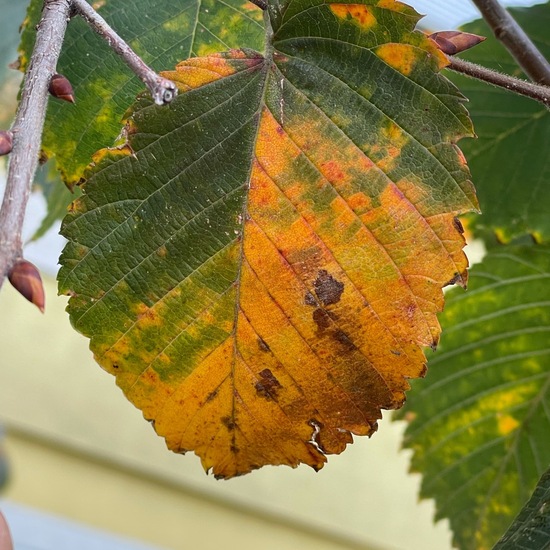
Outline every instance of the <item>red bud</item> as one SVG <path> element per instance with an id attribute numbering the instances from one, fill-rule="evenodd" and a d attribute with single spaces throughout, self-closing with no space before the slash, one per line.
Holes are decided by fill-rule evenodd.
<path id="1" fill-rule="evenodd" d="M 9 154 L 11 152 L 13 144 L 13 134 L 9 131 L 4 130 L 0 132 L 0 156 Z"/>
<path id="2" fill-rule="evenodd" d="M 73 89 L 68 79 L 62 75 L 58 74 L 54 74 L 50 81 L 49 88 L 49 92 L 55 97 L 75 104 L 75 101 Z"/>
<path id="3" fill-rule="evenodd" d="M 459 31 L 441 31 L 432 34 L 428 37 L 434 40 L 440 50 L 449 55 L 454 55 L 475 46 L 486 39 L 486 37 Z"/>
<path id="4" fill-rule="evenodd" d="M 40 274 L 37 268 L 31 263 L 25 260 L 19 260 L 11 269 L 8 274 L 8 278 L 13 287 L 29 301 L 36 305 L 44 313 L 45 299 L 45 294 Z"/>

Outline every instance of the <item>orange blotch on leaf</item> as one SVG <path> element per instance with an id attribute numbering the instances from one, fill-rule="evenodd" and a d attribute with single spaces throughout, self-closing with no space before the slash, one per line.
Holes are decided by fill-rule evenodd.
<path id="1" fill-rule="evenodd" d="M 242 50 L 230 50 L 227 52 L 217 53 L 202 57 L 191 58 L 179 63 L 174 71 L 166 71 L 161 73 L 162 76 L 171 80 L 176 84 L 181 91 L 186 91 L 200 87 L 236 73 L 241 70 L 261 64 L 265 60 L 260 54 L 250 55 Z"/>
<path id="2" fill-rule="evenodd" d="M 320 165 L 320 169 L 323 174 L 325 178 L 331 182 L 341 182 L 345 180 L 346 176 L 341 165 L 337 161 L 331 160 Z"/>
<path id="3" fill-rule="evenodd" d="M 361 192 L 353 194 L 349 197 L 347 201 L 349 205 L 353 210 L 359 214 L 366 211 L 370 210 L 372 207 L 372 201 L 370 197 Z"/>
<path id="4" fill-rule="evenodd" d="M 364 29 L 369 29 L 376 25 L 377 21 L 371 10 L 367 7 L 362 5 L 338 4 L 331 4 L 330 8 L 334 15 L 340 19 L 352 21 Z"/>
<path id="5" fill-rule="evenodd" d="M 410 75 L 418 58 L 418 55 L 415 49 L 411 46 L 406 44 L 390 43 L 379 46 L 375 51 L 376 55 L 387 64 L 402 74 L 406 76 Z"/>

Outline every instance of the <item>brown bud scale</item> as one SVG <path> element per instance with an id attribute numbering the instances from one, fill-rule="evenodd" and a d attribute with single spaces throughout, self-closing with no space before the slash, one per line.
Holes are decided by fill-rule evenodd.
<path id="1" fill-rule="evenodd" d="M 45 301 L 45 295 L 43 285 L 39 271 L 33 264 L 25 260 L 18 260 L 8 273 L 8 278 L 13 287 L 29 301 L 38 307 L 44 313 Z"/>
<path id="2" fill-rule="evenodd" d="M 72 87 L 68 79 L 64 76 L 56 73 L 52 77 L 50 81 L 49 88 L 49 92 L 55 97 L 75 104 L 74 92 Z"/>
<path id="3" fill-rule="evenodd" d="M 0 132 L 0 156 L 9 154 L 11 152 L 13 145 L 13 134 L 9 131 L 4 130 Z"/>
<path id="4" fill-rule="evenodd" d="M 437 45 L 440 50 L 449 55 L 454 55 L 464 51 L 475 46 L 486 39 L 486 37 L 459 31 L 441 31 L 432 34 L 429 36 Z"/>

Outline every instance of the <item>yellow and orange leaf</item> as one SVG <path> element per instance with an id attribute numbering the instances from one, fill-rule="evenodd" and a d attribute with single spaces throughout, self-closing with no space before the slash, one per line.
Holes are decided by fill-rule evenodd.
<path id="1" fill-rule="evenodd" d="M 372 435 L 383 410 L 401 407 L 409 379 L 425 374 L 424 346 L 437 346 L 440 330 L 436 315 L 443 307 L 442 286 L 466 281 L 467 261 L 462 251 L 464 240 L 456 216 L 478 206 L 464 161 L 454 143 L 472 130 L 457 90 L 437 73 L 446 60 L 431 40 L 411 28 L 418 17 L 411 8 L 391 0 L 368 0 L 352 5 L 297 0 L 272 6 L 267 22 L 268 47 L 265 54 L 240 49 L 185 61 L 165 75 L 176 81 L 181 93 L 171 107 L 159 109 L 141 96 L 127 122 L 128 146 L 98 152 L 83 191 L 62 229 L 69 242 L 62 257 L 60 291 L 71 295 L 69 308 L 74 326 L 90 338 L 93 354 L 176 453 L 193 450 L 217 477 L 231 477 L 268 464 L 323 466 L 327 455 L 341 453 L 354 435 Z"/>

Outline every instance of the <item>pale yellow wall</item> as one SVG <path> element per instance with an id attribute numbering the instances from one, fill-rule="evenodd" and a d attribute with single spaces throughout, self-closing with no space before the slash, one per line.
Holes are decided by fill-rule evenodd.
<path id="1" fill-rule="evenodd" d="M 274 550 L 287 549 L 343 550 L 362 547 L 292 526 L 286 522 L 271 520 L 238 507 L 221 504 L 212 499 L 163 484 L 143 476 L 138 476 L 99 462 L 13 434 L 8 437 L 7 450 L 13 463 L 12 481 L 4 496 L 11 499 L 107 530 L 171 549 L 190 549 L 213 550 L 228 548 Z"/>

